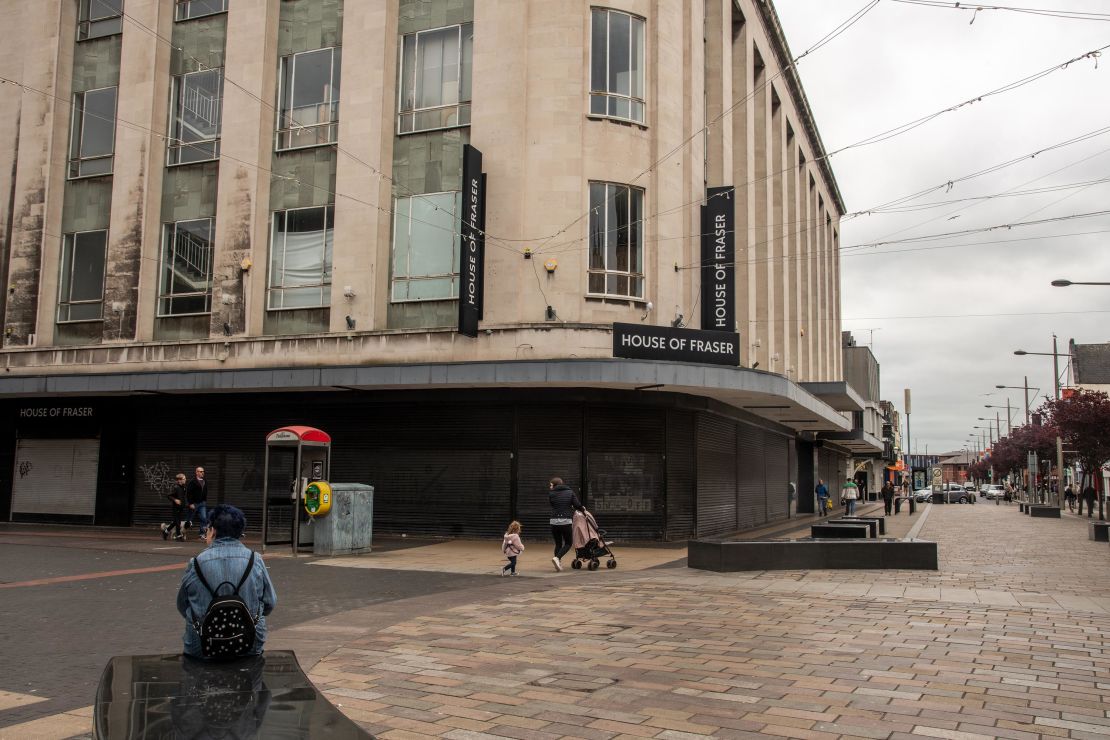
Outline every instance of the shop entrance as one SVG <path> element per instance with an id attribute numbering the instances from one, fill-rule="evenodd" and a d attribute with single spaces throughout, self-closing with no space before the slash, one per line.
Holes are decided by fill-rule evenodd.
<path id="1" fill-rule="evenodd" d="M 81 518 L 91 522 L 95 516 L 99 455 L 99 439 L 17 439 L 14 465 L 11 516 L 12 520 L 32 518 L 40 516 Z"/>

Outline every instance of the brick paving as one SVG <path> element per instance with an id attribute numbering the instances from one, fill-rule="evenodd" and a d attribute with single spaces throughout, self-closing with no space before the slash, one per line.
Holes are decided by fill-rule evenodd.
<path id="1" fill-rule="evenodd" d="M 352 638 L 318 663 L 309 675 L 350 716 L 379 737 L 520 738 L 863 737 L 867 738 L 1104 737 L 1110 734 L 1110 587 L 1103 573 L 1110 560 L 1110 546 L 1086 540 L 1086 521 L 1030 519 L 1011 506 L 933 506 L 919 534 L 940 544 L 940 571 L 831 571 L 713 574 L 678 568 L 592 574 L 564 573 L 560 579 L 536 580 L 536 589 L 437 610 L 432 608 Z"/>

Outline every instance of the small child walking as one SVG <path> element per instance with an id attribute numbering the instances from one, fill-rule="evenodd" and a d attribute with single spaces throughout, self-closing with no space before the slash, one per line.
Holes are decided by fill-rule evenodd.
<path id="1" fill-rule="evenodd" d="M 520 538 L 521 526 L 519 522 L 514 520 L 509 525 L 503 539 L 502 548 L 502 552 L 507 556 L 508 562 L 501 570 L 501 576 L 505 575 L 516 576 L 517 557 L 522 553 L 525 548 Z"/>

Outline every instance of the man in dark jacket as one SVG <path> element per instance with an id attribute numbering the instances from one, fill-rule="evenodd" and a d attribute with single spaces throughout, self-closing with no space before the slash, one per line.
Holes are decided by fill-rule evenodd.
<path id="1" fill-rule="evenodd" d="M 202 540 L 207 532 L 207 482 L 205 478 L 205 471 L 203 467 L 196 467 L 195 472 L 195 478 L 189 481 L 186 488 L 188 505 L 193 514 L 193 519 L 199 521 L 199 535 Z"/>
<path id="2" fill-rule="evenodd" d="M 884 503 L 884 508 L 885 514 L 889 516 L 892 512 L 893 502 L 895 494 L 895 490 L 893 484 L 888 480 L 881 489 L 881 493 Z"/>
<path id="3" fill-rule="evenodd" d="M 164 540 L 168 539 L 171 530 L 176 541 L 185 539 L 181 528 L 181 524 L 185 517 L 187 497 L 186 476 L 182 473 L 177 473 L 174 484 L 166 495 L 172 506 L 172 517 L 171 524 L 161 524 L 161 531 Z"/>
<path id="4" fill-rule="evenodd" d="M 1092 481 L 1082 490 L 1082 497 L 1086 504 L 1088 513 L 1086 517 L 1091 518 L 1098 495 Z M 1082 506 L 1079 513 L 1082 514 Z"/>
<path id="5" fill-rule="evenodd" d="M 571 488 L 559 477 L 553 477 L 549 483 L 549 502 L 551 509 L 550 525 L 555 547 L 552 559 L 556 571 L 562 571 L 561 558 L 571 549 L 573 538 L 572 519 L 574 511 L 580 511 L 584 508 Z"/>

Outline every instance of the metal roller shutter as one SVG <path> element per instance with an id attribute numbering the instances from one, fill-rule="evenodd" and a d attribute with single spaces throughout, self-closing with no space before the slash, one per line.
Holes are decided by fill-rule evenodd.
<path id="1" fill-rule="evenodd" d="M 767 520 L 771 522 L 787 518 L 789 514 L 789 500 L 788 485 L 790 481 L 789 469 L 790 463 L 789 439 L 769 431 L 764 431 L 767 493 Z"/>
<path id="2" fill-rule="evenodd" d="M 522 406 L 517 409 L 517 495 L 516 518 L 522 525 L 524 538 L 528 541 L 535 539 L 550 541 L 550 507 L 548 501 L 548 482 L 553 477 L 560 477 L 577 493 L 581 495 L 582 411 L 581 406 L 565 407 Z"/>
<path id="3" fill-rule="evenodd" d="M 13 515 L 26 514 L 95 517 L 99 453 L 99 439 L 18 439 L 16 446 L 11 510 Z"/>
<path id="4" fill-rule="evenodd" d="M 737 528 L 736 509 L 736 424 L 730 420 L 701 412 L 697 417 L 697 535 L 701 537 L 731 532 Z"/>
<path id="5" fill-rule="evenodd" d="M 748 529 L 761 525 L 767 522 L 766 456 L 763 430 L 746 424 L 740 424 L 737 431 L 738 449 L 737 465 L 739 470 L 736 497 L 740 529 Z"/>
<path id="6" fill-rule="evenodd" d="M 587 480 L 585 505 L 594 513 L 600 527 L 606 530 L 609 536 L 619 539 L 657 540 L 662 538 L 664 526 L 665 478 L 664 454 L 665 446 L 665 416 L 663 410 L 647 409 L 588 407 L 587 412 Z"/>
<path id="7" fill-rule="evenodd" d="M 686 539 L 695 536 L 696 467 L 695 438 L 695 423 L 694 414 L 672 411 L 667 414 L 666 491 L 666 529 L 665 536 L 667 540 Z"/>

